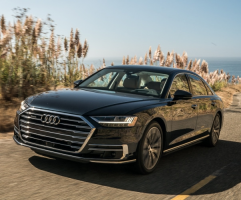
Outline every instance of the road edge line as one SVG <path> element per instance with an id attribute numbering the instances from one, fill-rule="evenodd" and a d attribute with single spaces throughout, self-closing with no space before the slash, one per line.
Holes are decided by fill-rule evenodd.
<path id="1" fill-rule="evenodd" d="M 190 188 L 186 190 L 175 197 L 171 199 L 174 200 L 183 200 L 190 196 L 190 195 L 194 193 L 200 189 L 204 186 L 208 184 L 210 182 L 218 176 L 211 175 L 207 177 L 196 184 Z"/>

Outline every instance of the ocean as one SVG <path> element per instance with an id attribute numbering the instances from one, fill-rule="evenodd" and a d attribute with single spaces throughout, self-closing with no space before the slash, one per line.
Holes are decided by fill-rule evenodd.
<path id="1" fill-rule="evenodd" d="M 241 57 L 239 58 L 235 58 L 215 57 L 196 57 L 197 59 L 206 60 L 208 63 L 209 68 L 209 72 L 212 72 L 218 69 L 219 71 L 223 68 L 224 72 L 228 73 L 231 75 L 233 75 L 241 77 Z M 97 68 L 101 66 L 102 64 L 102 59 L 104 58 L 89 58 L 87 57 L 84 61 L 84 63 L 87 68 L 92 64 Z M 106 66 L 112 65 L 110 64 L 114 61 L 114 65 L 121 65 L 122 63 L 122 58 L 105 58 Z M 195 58 L 190 57 L 189 60 L 191 59 L 194 60 Z"/>

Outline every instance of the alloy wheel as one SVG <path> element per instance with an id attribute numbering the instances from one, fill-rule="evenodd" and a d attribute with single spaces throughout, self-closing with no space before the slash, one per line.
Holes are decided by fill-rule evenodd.
<path id="1" fill-rule="evenodd" d="M 143 162 L 146 169 L 152 169 L 156 164 L 157 163 L 160 156 L 162 143 L 161 139 L 161 134 L 160 130 L 156 127 L 152 127 L 148 132 L 145 138 L 143 149 L 142 158 L 143 156 Z"/>
<path id="2" fill-rule="evenodd" d="M 212 135 L 212 139 L 214 144 L 217 143 L 218 139 L 219 139 L 220 131 L 220 118 L 218 114 L 215 118 L 213 125 Z"/>

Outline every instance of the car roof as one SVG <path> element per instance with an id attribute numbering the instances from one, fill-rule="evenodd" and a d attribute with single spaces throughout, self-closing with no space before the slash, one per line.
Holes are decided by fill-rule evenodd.
<path id="1" fill-rule="evenodd" d="M 196 75 L 196 73 L 194 73 L 191 71 L 177 68 L 169 67 L 158 66 L 142 65 L 116 65 L 112 66 L 105 67 L 108 69 L 123 69 L 140 70 L 145 70 L 155 72 L 159 72 L 169 74 L 186 73 L 191 73 Z"/>

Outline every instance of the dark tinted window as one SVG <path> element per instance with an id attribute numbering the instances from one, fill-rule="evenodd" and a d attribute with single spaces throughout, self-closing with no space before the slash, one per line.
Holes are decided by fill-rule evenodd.
<path id="1" fill-rule="evenodd" d="M 213 95 L 212 91 L 211 90 L 206 83 L 204 83 L 206 87 L 208 95 Z"/>
<path id="2" fill-rule="evenodd" d="M 198 77 L 193 75 L 189 75 L 192 88 L 193 92 L 193 95 L 197 96 L 202 95 L 207 95 L 207 91 L 205 86 L 202 81 Z"/>
<path id="3" fill-rule="evenodd" d="M 187 80 L 186 76 L 184 74 L 180 74 L 176 76 L 173 81 L 170 91 L 170 97 L 172 98 L 174 97 L 174 93 L 178 90 L 183 90 L 189 92 L 190 92 L 190 91 Z"/>

